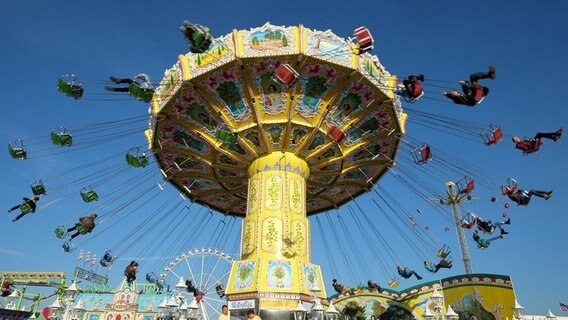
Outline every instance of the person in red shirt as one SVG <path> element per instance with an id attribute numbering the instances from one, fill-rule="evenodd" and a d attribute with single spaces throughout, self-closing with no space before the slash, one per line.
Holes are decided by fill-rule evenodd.
<path id="1" fill-rule="evenodd" d="M 543 143 L 542 139 L 544 138 L 552 140 L 556 142 L 560 139 L 563 133 L 563 127 L 554 132 L 546 133 L 539 132 L 531 139 L 522 139 L 517 136 L 513 136 L 512 140 L 515 144 L 515 148 L 516 148 L 522 151 L 526 154 L 538 151 L 540 147 Z"/>
<path id="2" fill-rule="evenodd" d="M 449 92 L 444 92 L 443 94 L 450 99 L 455 103 L 472 107 L 480 103 L 487 96 L 489 92 L 488 88 L 480 85 L 479 80 L 484 79 L 495 79 L 496 72 L 494 66 L 489 66 L 489 72 L 477 72 L 470 75 L 470 81 L 459 81 L 459 83 L 462 87 L 462 93 L 456 90 L 452 90 Z"/>
<path id="3" fill-rule="evenodd" d="M 395 90 L 395 94 L 401 95 L 406 97 L 412 100 L 418 99 L 424 92 L 420 82 L 424 82 L 424 74 L 420 73 L 419 75 L 412 75 L 408 76 L 408 79 L 403 80 L 402 85 L 397 83 L 397 87 Z"/>

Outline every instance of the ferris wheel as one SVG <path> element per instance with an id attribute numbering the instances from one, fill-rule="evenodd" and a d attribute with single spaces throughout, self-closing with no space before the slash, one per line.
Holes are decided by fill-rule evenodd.
<path id="1" fill-rule="evenodd" d="M 212 248 L 203 248 L 186 251 L 164 267 L 158 278 L 159 283 L 164 284 L 175 285 L 174 291 L 176 296 L 182 298 L 188 305 L 190 309 L 193 309 L 200 314 L 203 320 L 213 319 L 217 319 L 220 313 L 222 305 L 226 303 L 226 297 L 224 293 L 227 284 L 232 263 L 234 260 L 231 255 L 219 250 Z"/>

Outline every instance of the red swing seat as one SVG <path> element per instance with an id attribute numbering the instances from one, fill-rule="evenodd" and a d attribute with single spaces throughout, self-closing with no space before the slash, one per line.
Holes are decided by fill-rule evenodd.
<path id="1" fill-rule="evenodd" d="M 482 137 L 486 145 L 493 145 L 498 143 L 502 141 L 503 135 L 503 133 L 501 127 L 493 125 L 491 125 L 480 134 Z"/>
<path id="2" fill-rule="evenodd" d="M 299 76 L 299 74 L 288 64 L 281 64 L 276 68 L 274 72 L 274 76 L 278 82 L 279 81 L 282 84 L 288 86 L 294 83 L 295 81 Z"/>
<path id="3" fill-rule="evenodd" d="M 359 54 L 369 51 L 374 48 L 374 40 L 368 28 L 362 26 L 354 30 L 354 35 L 359 47 Z"/>

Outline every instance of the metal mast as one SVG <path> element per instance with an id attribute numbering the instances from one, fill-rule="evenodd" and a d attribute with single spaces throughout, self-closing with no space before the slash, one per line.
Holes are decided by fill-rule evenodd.
<path id="1" fill-rule="evenodd" d="M 459 204 L 472 198 L 468 195 L 464 195 L 460 196 L 456 189 L 456 184 L 451 181 L 445 183 L 447 190 L 448 197 L 440 200 L 441 204 L 450 205 L 453 213 L 454 222 L 458 238 L 460 249 L 465 270 L 465 274 L 471 274 L 473 273 L 470 256 L 464 231 L 461 225 L 461 217 Z"/>

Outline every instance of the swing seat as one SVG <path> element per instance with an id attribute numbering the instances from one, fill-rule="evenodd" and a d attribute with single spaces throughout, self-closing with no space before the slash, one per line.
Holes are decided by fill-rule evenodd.
<path id="1" fill-rule="evenodd" d="M 507 185 L 501 187 L 502 192 L 502 195 L 506 195 L 514 193 L 518 188 L 518 184 L 516 180 L 512 178 L 507 178 Z"/>
<path id="2" fill-rule="evenodd" d="M 22 140 L 18 140 L 8 145 L 9 153 L 12 157 L 12 158 L 20 160 L 25 160 L 27 157 L 27 152 L 23 145 Z"/>
<path id="3" fill-rule="evenodd" d="M 423 144 L 423 145 L 411 151 L 413 157 L 416 163 L 420 165 L 429 162 L 432 158 L 432 153 L 430 148 L 428 144 Z"/>
<path id="4" fill-rule="evenodd" d="M 362 26 L 354 30 L 354 35 L 358 45 L 359 53 L 360 54 L 367 52 L 374 48 L 374 40 L 368 28 Z"/>
<path id="5" fill-rule="evenodd" d="M 75 246 L 72 242 L 68 241 L 67 241 L 63 243 L 62 248 L 64 252 L 71 252 L 75 250 Z"/>
<path id="6" fill-rule="evenodd" d="M 66 228 L 62 225 L 60 226 L 58 226 L 54 231 L 56 237 L 61 239 L 65 237 L 66 236 L 67 232 Z"/>
<path id="7" fill-rule="evenodd" d="M 398 287 L 400 285 L 400 281 L 396 278 L 394 278 L 387 281 L 387 282 L 389 286 L 394 287 Z"/>
<path id="8" fill-rule="evenodd" d="M 274 76 L 277 81 L 283 85 L 289 86 L 292 85 L 299 76 L 298 72 L 297 72 L 288 64 L 281 64 L 276 68 L 274 72 Z"/>
<path id="9" fill-rule="evenodd" d="M 212 43 L 212 39 L 210 35 L 208 34 L 207 34 L 202 37 L 196 39 L 196 44 L 191 46 L 190 47 L 190 51 L 193 53 L 203 53 L 208 50 Z"/>
<path id="10" fill-rule="evenodd" d="M 70 133 L 66 131 L 58 132 L 52 131 L 51 134 L 51 138 L 52 142 L 54 145 L 63 146 L 71 146 L 72 144 L 72 137 Z"/>
<path id="11" fill-rule="evenodd" d="M 100 265 L 103 267 L 107 268 L 111 266 L 113 264 L 109 262 L 108 261 L 103 259 L 102 257 L 99 261 Z"/>
<path id="12" fill-rule="evenodd" d="M 30 184 L 30 187 L 34 195 L 37 196 L 41 195 L 46 194 L 46 189 L 42 181 L 40 180 Z"/>
<path id="13" fill-rule="evenodd" d="M 148 165 L 149 161 L 148 157 L 145 153 L 136 149 L 129 151 L 126 155 L 126 161 L 128 165 L 135 167 L 144 167 Z"/>
<path id="14" fill-rule="evenodd" d="M 237 140 L 237 135 L 229 131 L 221 129 L 220 128 L 217 132 L 217 138 L 224 143 L 229 144 L 235 144 Z"/>
<path id="15" fill-rule="evenodd" d="M 88 188 L 90 189 L 84 189 L 80 192 L 82 200 L 87 203 L 94 201 L 98 201 L 98 195 L 95 190 Z"/>
<path id="16" fill-rule="evenodd" d="M 436 268 L 434 263 L 430 261 L 427 261 L 427 262 L 424 266 L 426 270 L 432 273 L 436 273 Z"/>
<path id="17" fill-rule="evenodd" d="M 193 53 L 203 53 L 208 50 L 212 43 L 212 37 L 210 33 L 208 28 L 202 28 L 199 26 L 195 25 L 194 32 L 195 32 L 192 37 L 191 42 L 190 51 Z"/>
<path id="18" fill-rule="evenodd" d="M 150 283 L 158 284 L 158 278 L 156 274 L 152 272 L 146 274 L 146 280 Z"/>
<path id="19" fill-rule="evenodd" d="M 191 36 L 190 43 L 191 43 L 190 48 L 191 53 L 203 53 L 208 50 L 212 43 L 212 37 L 209 28 L 196 24 L 188 23 L 190 22 L 184 22 L 184 27 L 190 28 L 193 32 Z"/>
<path id="20" fill-rule="evenodd" d="M 108 249 L 100 260 L 100 264 L 104 267 L 110 267 L 116 258 L 109 249 Z"/>
<path id="21" fill-rule="evenodd" d="M 394 93 L 398 95 L 406 102 L 411 104 L 416 102 L 424 95 L 424 91 L 422 90 L 420 94 L 420 95 L 415 98 L 411 97 L 406 88 L 402 87 L 403 88 L 398 88 L 393 90 L 393 94 Z"/>
<path id="22" fill-rule="evenodd" d="M 344 138 L 345 136 L 344 132 L 340 129 L 336 127 L 332 126 L 328 131 L 327 133 L 336 143 L 340 143 Z"/>
<path id="23" fill-rule="evenodd" d="M 76 226 L 76 230 L 79 234 L 83 235 L 89 233 L 90 231 L 86 226 L 81 223 L 77 223 Z"/>
<path id="24" fill-rule="evenodd" d="M 147 103 L 151 101 L 153 97 L 155 91 L 151 88 L 146 88 L 142 86 L 138 83 L 136 82 L 132 82 L 129 86 L 129 94 L 136 99 Z"/>
<path id="25" fill-rule="evenodd" d="M 20 204 L 20 209 L 21 213 L 26 214 L 31 213 L 33 210 L 31 206 L 26 202 L 24 202 Z"/>
<path id="26" fill-rule="evenodd" d="M 72 98 L 77 99 L 81 98 L 84 92 L 82 85 L 74 75 L 66 75 L 61 77 L 60 77 L 57 83 L 57 89 L 65 95 Z M 79 83 L 75 83 L 76 80 Z"/>
<path id="27" fill-rule="evenodd" d="M 502 141 L 503 135 L 501 127 L 493 125 L 491 125 L 480 134 L 482 137 L 486 145 L 493 145 L 498 143 Z"/>
<path id="28" fill-rule="evenodd" d="M 464 219 L 462 222 L 461 227 L 465 229 L 469 229 L 473 227 L 474 224 L 475 226 L 475 220 L 473 220 L 469 221 Z"/>
<path id="29" fill-rule="evenodd" d="M 439 264 L 442 267 L 448 268 L 452 268 L 453 264 L 453 261 L 452 260 L 448 260 L 442 259 Z"/>
<path id="30" fill-rule="evenodd" d="M 447 245 L 443 245 L 442 248 L 438 250 L 437 255 L 439 257 L 443 259 L 447 257 L 451 252 L 451 250 Z"/>
<path id="31" fill-rule="evenodd" d="M 530 143 L 527 149 L 525 150 L 523 150 L 523 155 L 528 155 L 533 153 L 537 153 L 539 151 L 540 147 L 543 143 L 541 140 L 534 139 L 525 137 L 524 140 L 526 141 L 530 141 Z"/>
<path id="32" fill-rule="evenodd" d="M 472 192 L 474 190 L 475 184 L 474 180 L 468 177 L 465 177 L 464 181 L 458 183 L 458 186 L 459 194 L 468 194 Z"/>
<path id="33" fill-rule="evenodd" d="M 481 240 L 478 244 L 478 248 L 482 249 L 483 250 L 488 249 L 490 245 L 490 242 L 485 239 Z"/>

